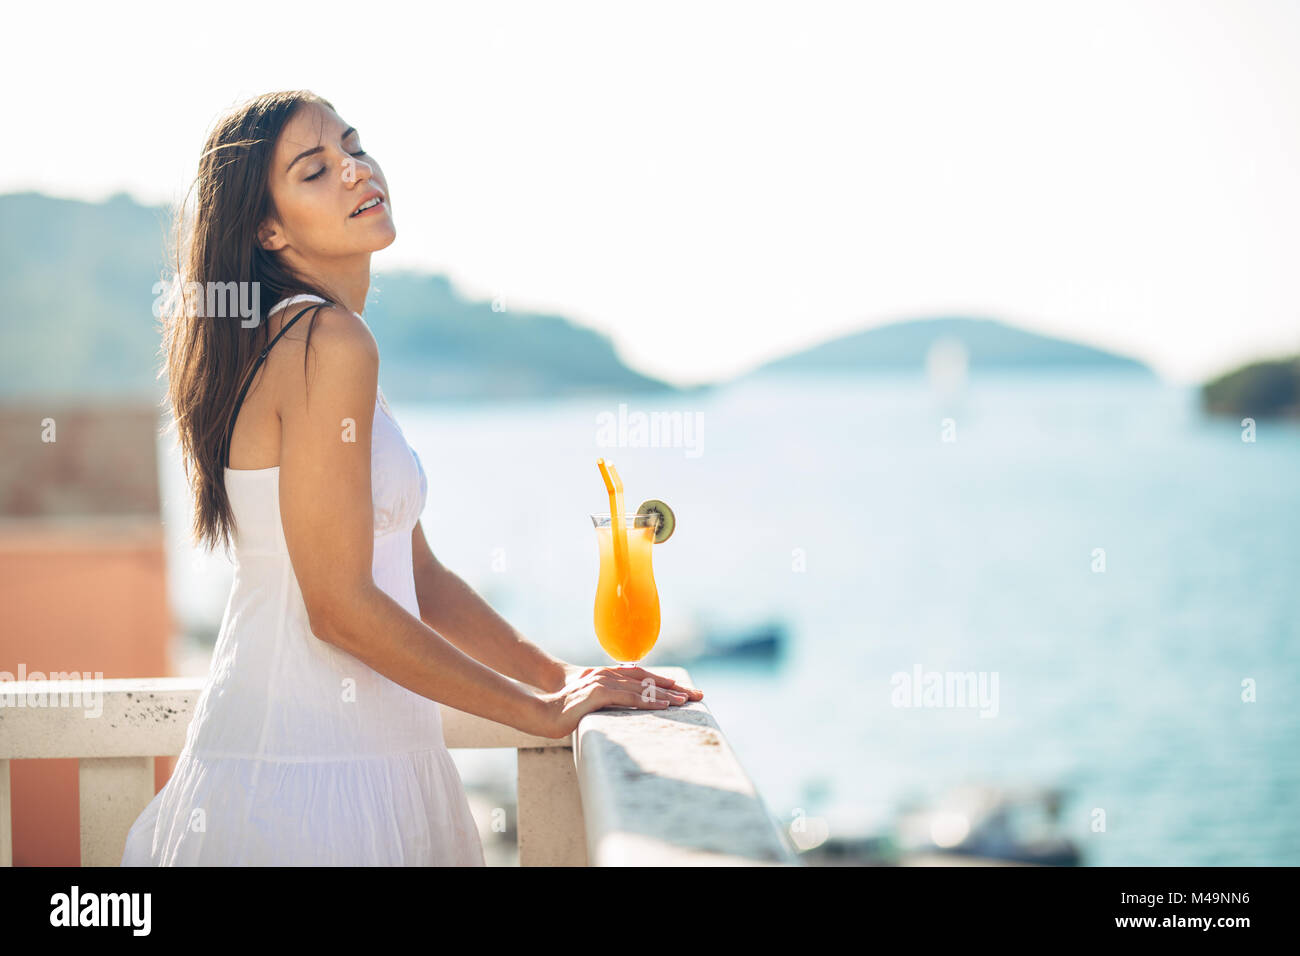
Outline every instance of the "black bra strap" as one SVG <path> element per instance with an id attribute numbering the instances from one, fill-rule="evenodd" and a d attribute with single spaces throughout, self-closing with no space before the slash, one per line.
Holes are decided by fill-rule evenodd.
<path id="1" fill-rule="evenodd" d="M 243 402 L 260 366 L 265 360 L 270 350 L 298 319 L 313 309 L 317 309 L 329 303 L 316 303 L 305 308 L 284 324 L 278 333 L 260 352 L 248 375 L 234 408 L 222 446 L 222 466 L 228 468 L 230 447 L 236 420 Z"/>

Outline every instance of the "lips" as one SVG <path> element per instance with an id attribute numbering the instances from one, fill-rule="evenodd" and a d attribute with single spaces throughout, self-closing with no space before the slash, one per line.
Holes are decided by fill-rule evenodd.
<path id="1" fill-rule="evenodd" d="M 351 213 L 349 218 L 354 218 L 360 213 L 383 205 L 384 201 L 383 194 L 377 190 L 371 190 L 357 205 Z M 362 207 L 367 207 L 364 211 Z"/>

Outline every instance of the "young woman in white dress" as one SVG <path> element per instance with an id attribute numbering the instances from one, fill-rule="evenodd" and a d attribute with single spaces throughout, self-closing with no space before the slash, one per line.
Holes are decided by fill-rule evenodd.
<path id="1" fill-rule="evenodd" d="M 703 695 L 640 669 L 585 667 L 558 660 L 526 640 L 432 553 L 419 523 L 429 480 L 378 389 L 379 351 L 362 313 L 369 283 L 371 254 L 395 241 L 390 195 L 379 166 L 329 103 L 306 91 L 266 94 L 229 113 L 212 131 L 201 158 L 193 222 L 178 230 L 176 275 L 185 277 L 163 317 L 169 399 L 193 493 L 195 540 L 232 548 L 236 572 L 210 669 L 173 775 L 130 829 L 123 865 L 483 865 L 482 850 L 459 775 L 443 741 L 438 702 L 541 736 L 566 737 L 586 713 L 606 706 L 663 709 Z M 275 304 L 255 321 L 204 314 L 212 284 L 234 282 Z M 653 678 L 658 693 L 644 695 L 644 678 Z"/>

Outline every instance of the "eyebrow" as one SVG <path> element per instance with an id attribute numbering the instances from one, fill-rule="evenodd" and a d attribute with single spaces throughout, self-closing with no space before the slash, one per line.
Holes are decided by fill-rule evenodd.
<path id="1" fill-rule="evenodd" d="M 286 174 L 290 171 L 295 163 L 299 160 L 322 151 L 324 146 L 317 146 L 301 153 L 293 159 L 286 168 Z M 340 138 L 340 142 L 346 140 L 348 136 L 356 132 L 355 128 L 349 127 Z"/>

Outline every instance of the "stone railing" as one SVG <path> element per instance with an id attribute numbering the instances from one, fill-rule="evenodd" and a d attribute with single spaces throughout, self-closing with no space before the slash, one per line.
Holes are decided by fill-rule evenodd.
<path id="1" fill-rule="evenodd" d="M 704 704 L 696 702 L 664 711 L 603 710 L 586 716 L 573 736 L 558 740 L 530 736 L 498 723 L 443 706 L 444 739 L 448 748 L 515 748 L 518 756 L 518 844 L 520 865 L 797 865 L 794 855 Z M 9 760 L 75 758 L 79 760 L 81 865 L 118 866 L 128 830 L 155 793 L 154 757 L 180 754 L 203 681 L 198 678 L 0 682 L 0 866 L 13 865 Z M 689 685 L 690 678 L 682 668 L 662 667 L 655 670 Z M 84 702 L 97 693 L 96 716 L 89 719 Z M 50 706 L 24 706 L 39 699 Z"/>

